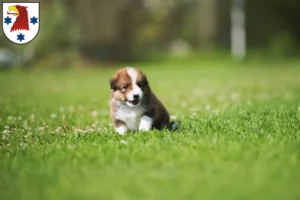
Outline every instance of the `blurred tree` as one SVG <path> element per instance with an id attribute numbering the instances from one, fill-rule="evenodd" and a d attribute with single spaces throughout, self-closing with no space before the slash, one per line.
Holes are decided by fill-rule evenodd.
<path id="1" fill-rule="evenodd" d="M 246 54 L 246 40 L 245 19 L 245 0 L 234 0 L 232 1 L 231 10 L 231 50 L 233 58 L 237 60 L 242 60 L 245 58 Z"/>
<path id="2" fill-rule="evenodd" d="M 259 0 L 252 0 L 247 2 L 247 20 L 248 42 L 251 48 L 258 49 L 263 49 L 270 48 L 271 51 L 275 50 L 276 52 L 280 52 L 287 55 L 297 54 L 296 49 L 299 49 L 300 45 L 300 28 L 299 24 L 300 14 L 300 0 L 288 0 L 284 1 L 278 0 L 261 1 Z"/>
<path id="3" fill-rule="evenodd" d="M 199 14 L 199 20 L 198 31 L 197 31 L 199 35 L 199 43 L 198 47 L 203 49 L 212 48 L 216 42 L 217 32 L 217 0 L 202 0 L 200 1 Z"/>
<path id="4" fill-rule="evenodd" d="M 151 53 L 169 52 L 174 43 L 176 47 L 200 50 L 213 50 L 219 48 L 230 49 L 230 9 L 232 0 L 108 0 L 41 0 L 41 7 L 40 30 L 37 38 L 27 45 L 15 45 L 5 39 L 4 34 L 0 35 L 0 47 L 6 47 L 11 49 L 19 55 L 29 52 L 30 56 L 34 51 L 34 56 L 39 60 L 44 60 L 46 64 L 55 61 L 54 65 L 66 66 L 83 56 L 87 60 L 131 61 L 149 58 Z M 252 49 L 266 49 L 277 54 L 294 54 L 300 46 L 300 27 L 298 21 L 300 17 L 300 0 L 268 0 L 264 1 L 258 0 L 246 0 L 246 18 L 247 46 Z"/>
<path id="5" fill-rule="evenodd" d="M 73 16 L 77 14 L 77 19 L 80 23 L 81 36 L 80 45 L 80 50 L 82 54 L 93 59 L 115 60 L 124 61 L 133 59 L 132 49 L 131 46 L 133 33 L 135 29 L 134 18 L 136 13 L 135 11 L 141 8 L 141 0 L 129 0 L 121 2 L 108 0 L 95 1 L 93 0 L 86 0 L 84 1 L 77 1 L 73 3 L 77 9 L 72 10 Z"/>

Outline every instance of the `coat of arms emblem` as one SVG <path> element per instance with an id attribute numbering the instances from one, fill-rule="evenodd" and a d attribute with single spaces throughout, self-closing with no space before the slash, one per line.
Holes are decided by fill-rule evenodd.
<path id="1" fill-rule="evenodd" d="M 3 31 L 6 37 L 11 41 L 17 44 L 25 44 L 33 40 L 37 35 L 39 31 L 39 15 L 40 7 L 39 3 L 2 3 L 3 11 Z"/>

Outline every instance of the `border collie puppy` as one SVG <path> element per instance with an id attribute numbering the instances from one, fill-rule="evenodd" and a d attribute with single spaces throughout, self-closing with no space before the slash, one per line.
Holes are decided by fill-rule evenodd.
<path id="1" fill-rule="evenodd" d="M 176 122 L 170 123 L 170 118 L 167 110 L 151 90 L 146 76 L 140 70 L 136 68 L 127 67 L 117 71 L 114 75 L 112 79 L 110 79 L 110 114 L 112 119 L 114 123 L 115 130 L 120 134 L 124 134 L 128 131 L 148 131 L 151 129 L 156 129 L 160 130 L 164 128 L 167 128 L 171 130 L 175 130 L 178 126 Z"/>

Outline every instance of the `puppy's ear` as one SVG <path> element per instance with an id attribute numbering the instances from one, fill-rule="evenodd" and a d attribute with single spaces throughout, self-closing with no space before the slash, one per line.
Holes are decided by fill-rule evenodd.
<path id="1" fill-rule="evenodd" d="M 111 79 L 109 80 L 110 86 L 111 89 L 116 90 L 116 79 Z"/>
<path id="2" fill-rule="evenodd" d="M 146 86 L 150 84 L 149 83 L 146 77 L 145 80 L 145 84 Z"/>
<path id="3" fill-rule="evenodd" d="M 142 84 L 145 86 L 149 85 L 149 83 L 147 79 L 146 74 L 144 74 L 142 80 Z"/>

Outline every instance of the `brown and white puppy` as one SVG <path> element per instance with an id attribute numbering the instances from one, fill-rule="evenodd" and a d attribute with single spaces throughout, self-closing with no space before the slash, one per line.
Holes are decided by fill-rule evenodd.
<path id="1" fill-rule="evenodd" d="M 117 71 L 114 75 L 112 79 L 110 79 L 110 113 L 111 117 L 114 122 L 115 129 L 119 134 L 123 134 L 130 130 L 135 131 L 137 130 L 142 131 L 147 131 L 153 128 L 160 130 L 164 128 L 164 127 L 168 128 L 170 125 L 170 118 L 167 110 L 151 90 L 148 81 L 146 77 L 140 70 L 136 68 L 127 67 Z"/>

